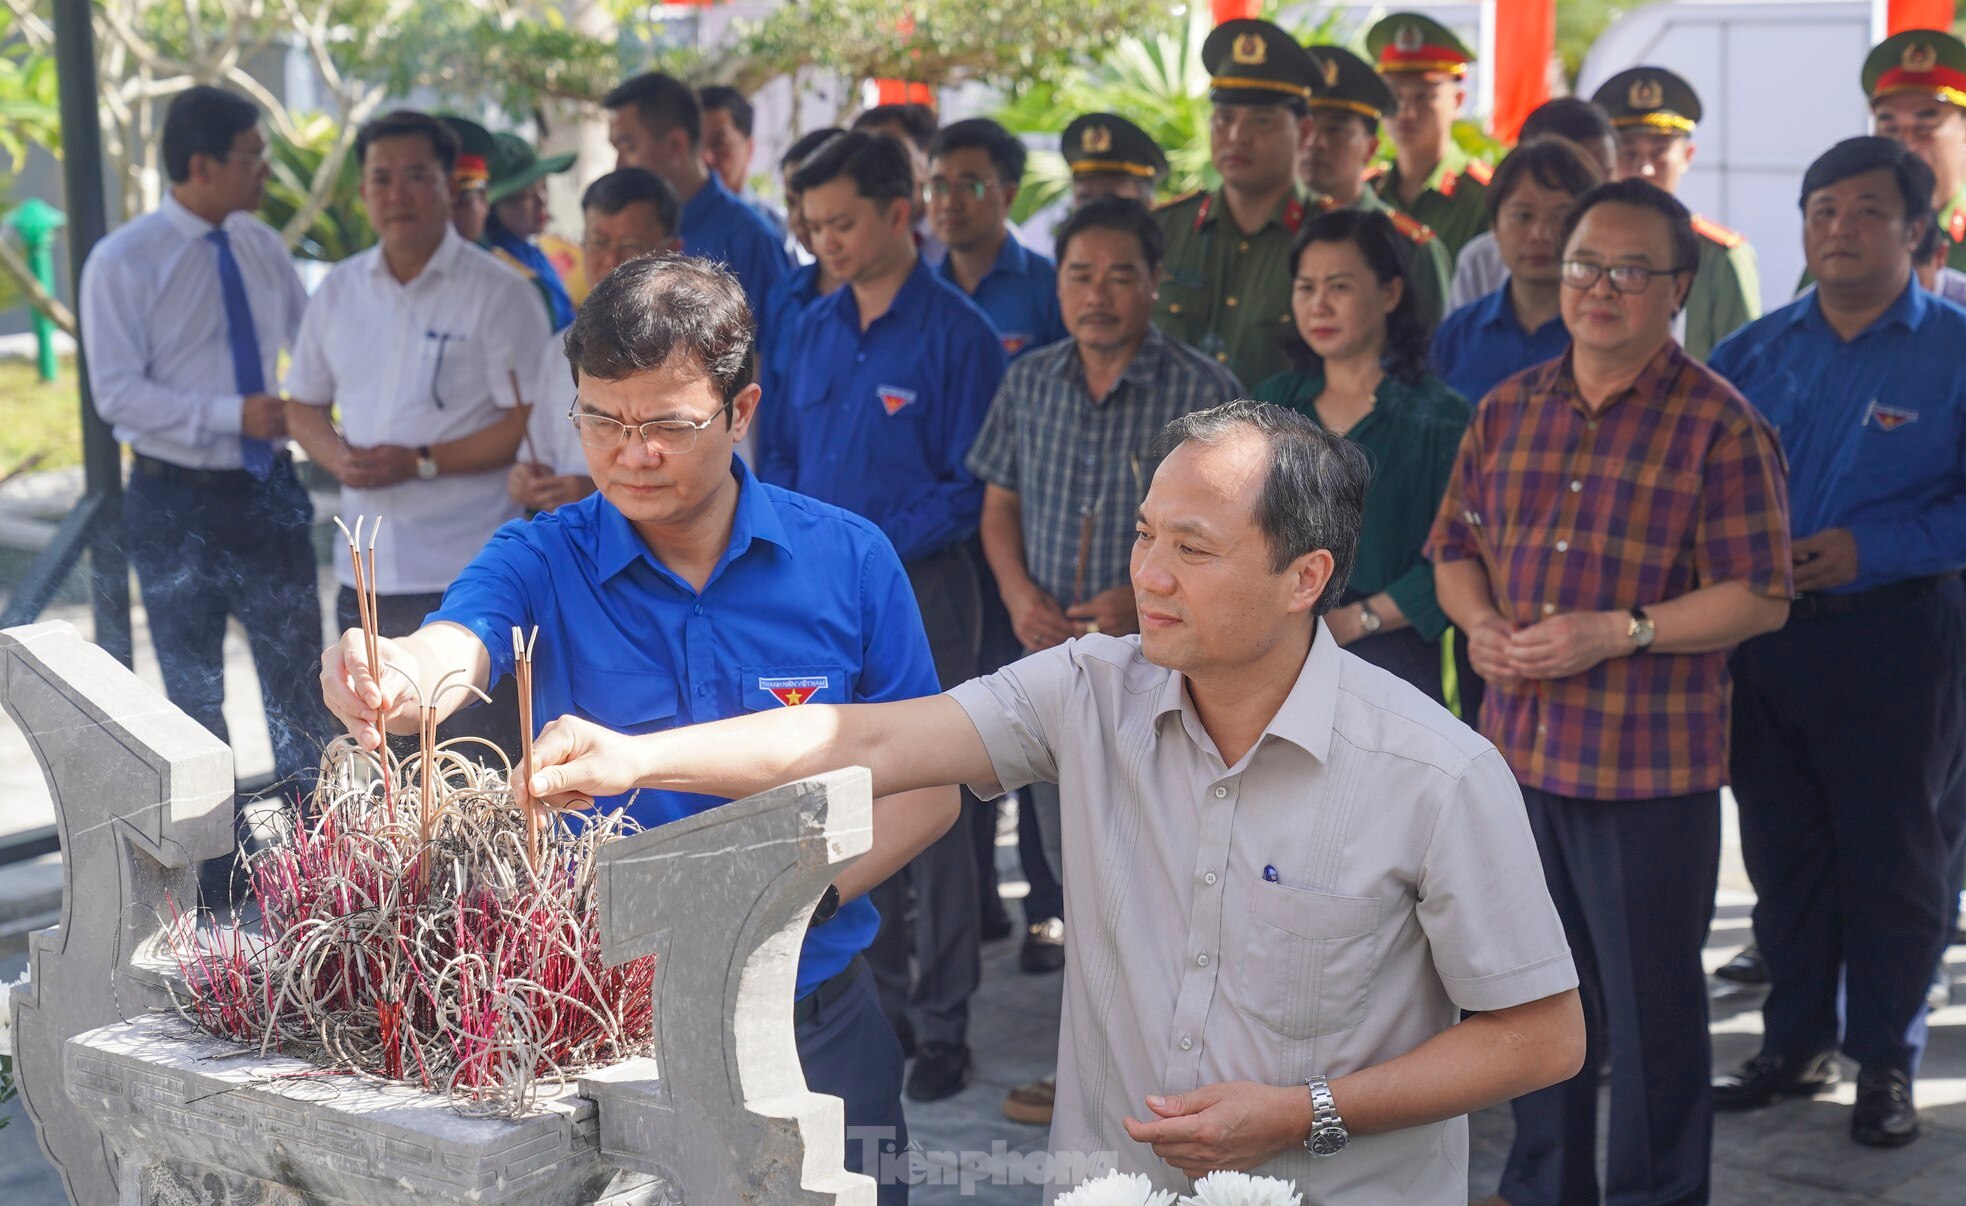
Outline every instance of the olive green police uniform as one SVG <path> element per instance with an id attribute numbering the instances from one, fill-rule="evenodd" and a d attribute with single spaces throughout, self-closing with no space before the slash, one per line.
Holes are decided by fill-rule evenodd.
<path id="1" fill-rule="evenodd" d="M 1864 60 L 1861 77 L 1863 89 L 1872 103 L 1887 96 L 1909 93 L 1928 96 L 1966 110 L 1966 43 L 1946 32 L 1922 29 L 1902 31 L 1878 44 Z M 1966 180 L 1957 192 L 1937 209 L 1938 228 L 1951 240 L 1946 265 L 1966 272 Z"/>
<path id="2" fill-rule="evenodd" d="M 1402 201 L 1410 182 L 1403 180 L 1396 162 L 1375 182 L 1383 199 L 1434 231 L 1451 265 L 1463 246 L 1489 226 L 1485 196 L 1493 170 L 1451 142 L 1444 155 L 1409 204 Z M 1367 33 L 1366 44 L 1381 75 L 1429 74 L 1461 79 L 1475 56 L 1452 32 L 1430 18 L 1410 13 L 1395 13 L 1375 24 Z"/>
<path id="3" fill-rule="evenodd" d="M 1292 333 L 1290 243 L 1305 214 L 1304 202 L 1293 192 L 1285 195 L 1257 231 L 1244 232 L 1231 216 L 1220 189 L 1194 193 L 1163 205 L 1154 212 L 1166 239 L 1164 272 L 1154 321 L 1165 333 L 1191 345 L 1228 367 L 1243 382 L 1256 382 L 1290 368 L 1285 339 Z M 1316 70 L 1305 50 L 1276 25 L 1258 20 L 1231 20 L 1214 28 L 1203 47 L 1202 59 L 1214 80 L 1210 95 L 1215 104 L 1284 104 L 1301 114 Z"/>
<path id="4" fill-rule="evenodd" d="M 1741 234 L 1695 214 L 1692 224 L 1699 238 L 1699 255 L 1680 323 L 1679 340 L 1688 355 L 1703 361 L 1724 338 L 1761 314 L 1758 268 L 1753 249 Z M 1690 138 L 1704 114 L 1698 95 L 1688 82 L 1668 69 L 1640 65 L 1613 75 L 1596 91 L 1591 101 L 1604 109 L 1617 131 L 1638 131 Z"/>
<path id="5" fill-rule="evenodd" d="M 1425 329 L 1431 334 L 1444 316 L 1452 263 L 1442 242 L 1430 228 L 1386 202 L 1369 183 L 1361 181 L 1358 194 L 1350 207 L 1361 211 L 1386 213 L 1399 234 L 1402 266 Z M 1316 46 L 1308 48 L 1319 72 L 1308 107 L 1348 112 L 1362 120 L 1377 124 L 1392 112 L 1396 102 L 1384 81 L 1363 59 L 1340 47 Z M 1321 210 L 1337 208 L 1334 199 L 1313 192 L 1312 197 Z"/>

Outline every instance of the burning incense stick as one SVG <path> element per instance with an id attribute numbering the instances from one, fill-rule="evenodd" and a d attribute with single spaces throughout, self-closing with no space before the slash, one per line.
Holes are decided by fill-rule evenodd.
<path id="1" fill-rule="evenodd" d="M 538 634 L 536 625 L 527 637 L 516 625 L 512 630 L 514 665 L 520 715 L 520 756 L 513 780 L 521 787 L 515 793 L 524 803 L 529 866 L 538 871 L 541 856 L 542 820 L 538 803 L 531 795 L 530 782 L 533 766 L 533 697 L 532 658 Z"/>

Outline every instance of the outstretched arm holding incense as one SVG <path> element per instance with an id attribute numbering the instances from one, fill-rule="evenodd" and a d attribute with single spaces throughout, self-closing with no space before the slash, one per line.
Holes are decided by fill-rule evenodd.
<path id="1" fill-rule="evenodd" d="M 640 736 L 625 736 L 572 716 L 549 723 L 535 743 L 532 793 L 559 808 L 585 807 L 595 798 L 642 787 L 740 797 L 849 765 L 869 768 L 876 796 L 994 780 L 996 773 L 981 736 L 963 708 L 946 694 L 899 702 L 852 705 L 804 705 Z"/>

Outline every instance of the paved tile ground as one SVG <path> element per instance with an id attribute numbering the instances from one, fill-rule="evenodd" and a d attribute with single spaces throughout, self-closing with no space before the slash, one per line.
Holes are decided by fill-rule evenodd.
<path id="1" fill-rule="evenodd" d="M 1926 1135 L 1910 1147 L 1888 1152 L 1857 1147 L 1846 1139 L 1851 1082 L 1819 1100 L 1791 1102 L 1756 1114 L 1721 1116 L 1716 1133 L 1714 1201 L 1724 1206 L 1886 1203 L 1896 1206 L 1961 1206 L 1966 1203 L 1966 946 L 1951 951 L 1953 969 L 1963 982 L 1952 1005 L 1931 1015 L 1933 1040 L 1917 1089 Z M 909 1106 L 910 1127 L 931 1180 L 911 1195 L 915 1206 L 1030 1206 L 1040 1200 L 1037 1188 L 1017 1181 L 1046 1141 L 1042 1130 L 1007 1122 L 999 1110 L 1008 1089 L 1050 1071 L 1055 1055 L 1059 976 L 1031 977 L 1017 971 L 1015 938 L 985 948 L 983 985 L 972 1005 L 972 1040 L 979 1072 L 967 1091 L 945 1102 Z M 10 1206 L 54 1206 L 62 1197 L 16 1101 L 0 1109 L 13 1124 L 0 1129 L 0 1202 Z M 24 744 L 0 715 L 0 832 L 48 823 L 47 795 Z M 228 718 L 246 776 L 271 767 L 245 644 L 235 629 L 227 643 Z M 1732 1067 L 1758 1047 L 1760 996 L 1715 981 L 1712 1026 L 1717 1067 Z M 1730 814 L 1719 908 L 1707 950 L 1708 967 L 1718 967 L 1747 941 L 1750 896 L 1733 841 Z M 1496 1184 L 1512 1131 L 1508 1109 L 1487 1110 L 1471 1120 L 1471 1197 L 1485 1196 Z M 1007 897 L 1022 894 L 1012 849 L 999 845 Z M 157 681 L 138 610 L 139 673 Z M 20 975 L 21 956 L 0 957 L 0 979 Z M 85 609 L 51 611 L 89 631 Z"/>

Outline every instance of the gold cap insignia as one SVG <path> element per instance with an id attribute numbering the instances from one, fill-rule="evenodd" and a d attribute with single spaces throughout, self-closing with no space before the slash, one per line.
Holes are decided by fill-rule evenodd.
<path id="1" fill-rule="evenodd" d="M 1337 88 L 1341 69 L 1336 59 L 1319 57 L 1318 62 L 1324 83 L 1327 88 Z"/>
<path id="2" fill-rule="evenodd" d="M 1937 67 L 1938 57 L 1937 48 L 1928 43 L 1913 41 L 1904 46 L 1901 59 L 1902 66 L 1908 70 L 1922 72 L 1929 71 Z"/>
<path id="3" fill-rule="evenodd" d="M 1652 110 L 1660 108 L 1664 102 L 1664 87 L 1662 81 L 1654 77 L 1640 77 L 1632 82 L 1628 90 L 1627 102 L 1633 110 Z"/>
<path id="4" fill-rule="evenodd" d="M 1091 154 L 1102 154 L 1110 151 L 1113 143 L 1112 131 L 1101 123 L 1087 126 L 1082 132 L 1081 145 L 1084 151 Z"/>
<path id="5" fill-rule="evenodd" d="M 1232 45 L 1232 61 L 1239 65 L 1250 66 L 1263 64 L 1267 58 L 1267 44 L 1259 35 L 1252 33 L 1237 35 Z"/>
<path id="6" fill-rule="evenodd" d="M 1419 27 L 1411 24 L 1402 24 L 1395 32 L 1393 41 L 1396 48 L 1405 53 L 1411 53 L 1419 50 L 1424 44 L 1424 37 Z"/>

